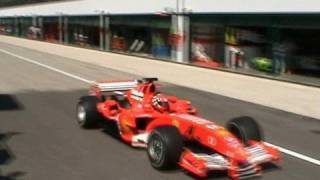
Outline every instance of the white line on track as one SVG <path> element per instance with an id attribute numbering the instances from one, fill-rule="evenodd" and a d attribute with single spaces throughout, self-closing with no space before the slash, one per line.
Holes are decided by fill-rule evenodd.
<path id="1" fill-rule="evenodd" d="M 320 166 L 320 161 L 316 159 L 312 158 L 302 154 L 289 150 L 279 146 L 277 146 L 273 144 L 268 143 L 266 142 L 267 145 L 277 148 L 282 152 L 286 154 L 290 155 L 297 158 L 311 163 L 316 165 Z"/>
<path id="2" fill-rule="evenodd" d="M 88 80 L 73 74 L 63 71 L 58 69 L 39 62 L 38 61 L 27 58 L 13 53 L 2 49 L 0 49 L 0 52 L 7 54 L 22 60 L 28 62 L 42 67 L 53 71 L 64 75 L 81 81 L 90 84 L 94 82 L 95 81 Z M 283 148 L 279 146 L 268 143 L 266 144 L 268 145 L 277 148 L 282 152 L 289 155 L 297 158 L 311 163 L 316 165 L 320 166 L 320 161 L 316 159 L 312 158 L 302 154 Z"/>
<path id="3" fill-rule="evenodd" d="M 92 83 L 94 82 L 83 78 L 67 72 L 61 70 L 47 65 L 31 59 L 18 55 L 2 49 L 0 49 L 0 52 L 2 52 L 6 54 L 10 55 L 17 58 L 28 62 L 42 67 L 56 72 L 64 75 L 81 81 L 87 83 L 91 84 Z"/>

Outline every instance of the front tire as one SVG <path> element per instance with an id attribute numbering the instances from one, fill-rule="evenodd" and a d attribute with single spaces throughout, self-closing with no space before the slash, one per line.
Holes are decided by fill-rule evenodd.
<path id="1" fill-rule="evenodd" d="M 161 170 L 165 170 L 170 169 L 176 166 L 178 162 L 182 152 L 183 148 L 183 140 L 177 128 L 172 126 L 164 126 L 156 128 L 155 128 L 150 135 L 148 140 L 147 149 L 148 156 L 151 164 L 154 168 Z"/>
<path id="2" fill-rule="evenodd" d="M 239 117 L 229 120 L 231 121 L 228 121 L 226 126 L 229 131 L 233 134 L 246 145 L 250 145 L 248 143 L 250 140 L 259 141 L 263 140 L 263 134 L 260 127 L 256 121 L 252 118 L 247 116 L 241 116 L 243 117 Z"/>
<path id="3" fill-rule="evenodd" d="M 96 105 L 97 107 L 97 103 L 101 101 L 96 97 L 94 96 L 85 96 L 81 98 L 77 106 L 77 120 L 80 127 L 87 129 L 97 127 L 101 118 L 101 116 L 97 110 Z"/>

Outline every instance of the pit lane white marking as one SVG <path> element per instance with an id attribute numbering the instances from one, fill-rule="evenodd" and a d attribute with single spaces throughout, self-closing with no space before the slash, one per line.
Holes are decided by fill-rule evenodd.
<path id="1" fill-rule="evenodd" d="M 30 59 L 16 54 L 10 52 L 2 49 L 0 49 L 0 52 L 7 54 L 20 59 L 28 62 L 45 68 L 59 73 L 67 76 L 81 81 L 90 84 L 94 82 L 95 81 L 88 80 L 78 76 L 72 74 L 44 64 L 40 63 L 35 60 Z M 267 144 L 273 147 L 277 148 L 282 152 L 289 155 L 297 158 L 311 163 L 316 165 L 320 166 L 320 161 L 318 160 L 307 156 L 278 146 L 268 143 Z"/>
<path id="2" fill-rule="evenodd" d="M 58 69 L 36 61 L 22 56 L 18 55 L 2 49 L 0 49 L 0 52 L 2 52 L 6 54 L 10 55 L 17 58 L 28 62 L 42 67 L 56 72 L 64 75 L 81 81 L 89 84 L 91 84 L 95 81 L 88 80 L 83 78 Z"/>
<path id="3" fill-rule="evenodd" d="M 290 155 L 297 158 L 311 163 L 316 165 L 320 166 L 320 161 L 318 160 L 307 156 L 293 151 L 283 148 L 279 146 L 274 145 L 266 142 L 267 145 L 277 148 L 282 152 L 286 154 Z"/>

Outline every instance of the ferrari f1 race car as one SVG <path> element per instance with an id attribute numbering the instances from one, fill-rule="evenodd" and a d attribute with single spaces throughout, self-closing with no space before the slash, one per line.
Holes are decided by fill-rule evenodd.
<path id="1" fill-rule="evenodd" d="M 134 147 L 143 147 L 147 149 L 147 154 L 153 167 L 160 170 L 169 169 L 177 165 L 196 176 L 204 178 L 210 173 L 225 171 L 231 179 L 241 179 L 261 175 L 262 164 L 269 163 L 275 164 L 281 159 L 279 151 L 275 148 L 270 146 L 262 141 L 262 134 L 258 125 L 251 117 L 241 117 L 232 119 L 227 123 L 226 128 L 220 126 L 213 122 L 199 116 L 196 108 L 192 106 L 190 102 L 173 96 L 165 95 L 157 91 L 159 85 L 155 84 L 156 78 L 145 78 L 140 80 L 124 81 L 117 82 L 113 81 L 100 81 L 93 84 L 89 91 L 89 95 L 81 97 L 77 107 L 77 118 L 79 125 L 83 128 L 91 128 L 99 126 L 103 122 L 114 123 L 120 137 L 125 142 Z"/>

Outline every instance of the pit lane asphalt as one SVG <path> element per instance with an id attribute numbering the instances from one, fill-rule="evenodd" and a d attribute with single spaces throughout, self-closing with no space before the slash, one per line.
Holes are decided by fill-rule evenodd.
<path id="1" fill-rule="evenodd" d="M 0 178 L 12 179 L 49 180 L 55 180 L 108 179 L 112 180 L 151 179 L 193 179 L 193 177 L 179 170 L 167 172 L 160 172 L 151 168 L 144 150 L 135 149 L 128 146 L 100 130 L 80 130 L 75 121 L 75 105 L 79 97 L 86 94 L 88 84 L 24 61 L 4 53 L 0 53 L 0 132 L 13 134 L 7 143 L 14 157 L 10 162 L 0 164 L 1 173 Z M 164 83 L 162 88 L 164 92 L 191 100 L 203 116 L 214 120 L 220 124 L 224 124 L 230 118 L 243 115 L 251 116 L 258 120 L 264 130 L 266 141 L 281 146 L 316 159 L 320 159 L 320 146 L 319 142 L 320 130 L 320 121 L 290 113 L 209 93 Z M 134 75 L 73 60 L 7 44 L 0 43 L 0 48 L 34 60 L 90 80 L 101 79 L 126 79 L 139 78 Z M 306 179 L 311 180 L 320 177 L 320 167 L 284 154 L 284 158 L 280 168 L 272 168 L 263 173 L 262 179 Z M 209 179 L 227 179 L 225 175 L 219 175 Z"/>

